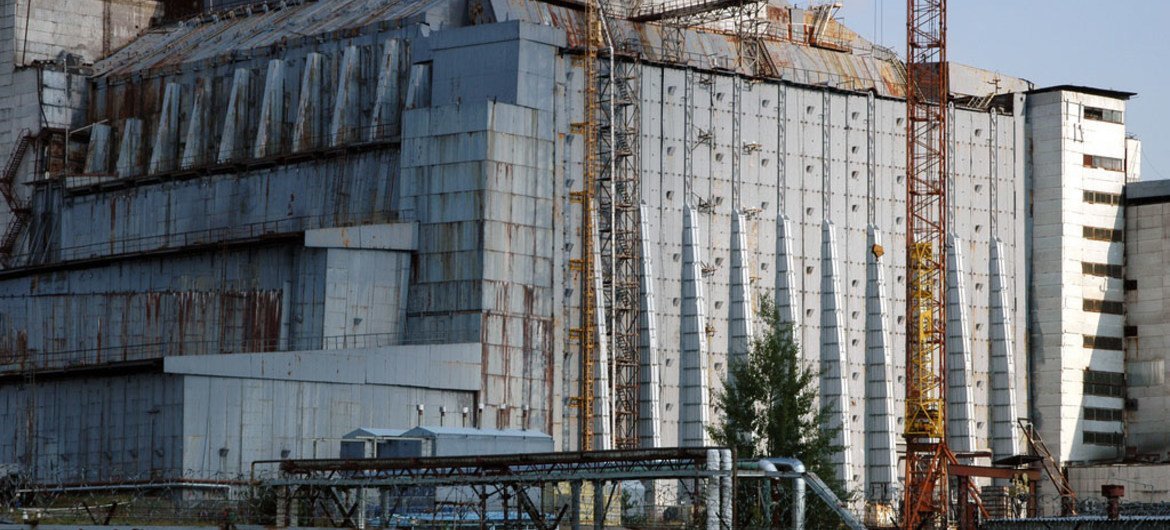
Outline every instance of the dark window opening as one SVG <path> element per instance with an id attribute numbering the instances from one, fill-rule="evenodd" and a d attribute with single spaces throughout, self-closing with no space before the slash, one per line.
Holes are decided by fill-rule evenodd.
<path id="1" fill-rule="evenodd" d="M 1093 204 L 1120 205 L 1122 204 L 1122 195 L 1118 194 L 1104 192 L 1085 190 L 1083 193 L 1083 198 L 1084 202 Z"/>
<path id="2" fill-rule="evenodd" d="M 1083 154 L 1083 163 L 1084 167 L 1104 169 L 1104 170 L 1122 172 L 1125 170 L 1123 159 L 1087 154 Z"/>
<path id="3" fill-rule="evenodd" d="M 1123 420 L 1123 411 L 1119 409 L 1095 408 L 1087 407 L 1084 409 L 1085 415 L 1085 419 L 1089 421 L 1104 421 L 1119 422 Z"/>
<path id="4" fill-rule="evenodd" d="M 1092 312 L 1119 315 L 1124 314 L 1124 303 L 1119 301 L 1095 300 L 1086 298 L 1083 302 L 1083 310 L 1087 312 Z"/>
<path id="5" fill-rule="evenodd" d="M 1123 444 L 1122 433 L 1108 432 L 1084 431 L 1083 436 L 1083 443 L 1091 445 L 1114 446 L 1119 446 Z"/>
<path id="6" fill-rule="evenodd" d="M 1082 270 L 1083 274 L 1121 279 L 1124 277 L 1123 265 L 1087 262 L 1082 262 Z"/>
<path id="7" fill-rule="evenodd" d="M 1124 239 L 1124 231 L 1115 229 L 1086 226 L 1083 229 L 1083 237 L 1090 240 L 1109 242 L 1122 242 Z"/>
<path id="8" fill-rule="evenodd" d="M 1089 335 L 1083 335 L 1083 346 L 1086 348 L 1122 351 L 1124 348 L 1124 339 L 1120 337 L 1097 336 Z"/>
<path id="9" fill-rule="evenodd" d="M 1090 120 L 1100 121 L 1119 124 L 1123 124 L 1123 111 L 1107 109 L 1085 106 L 1084 109 L 1084 118 Z"/>
<path id="10" fill-rule="evenodd" d="M 1110 397 L 1124 398 L 1125 394 L 1125 374 L 1117 372 L 1108 372 L 1092 370 L 1085 370 L 1084 379 L 1083 394 L 1088 395 Z"/>

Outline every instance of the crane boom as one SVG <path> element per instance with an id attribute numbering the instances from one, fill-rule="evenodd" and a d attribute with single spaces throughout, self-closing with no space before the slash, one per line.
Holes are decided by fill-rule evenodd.
<path id="1" fill-rule="evenodd" d="M 946 323 L 947 161 L 947 117 L 949 101 L 949 85 L 946 46 L 946 0 L 908 0 L 907 19 L 906 157 L 907 161 L 907 305 L 906 411 L 904 435 L 907 443 L 903 529 L 945 528 L 949 510 L 948 465 L 955 460 L 946 443 Z"/>

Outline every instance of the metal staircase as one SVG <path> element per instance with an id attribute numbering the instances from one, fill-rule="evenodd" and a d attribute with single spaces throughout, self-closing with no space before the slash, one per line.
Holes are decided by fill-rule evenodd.
<path id="1" fill-rule="evenodd" d="M 19 238 L 31 215 L 31 211 L 27 204 L 22 201 L 15 191 L 15 184 L 18 171 L 24 156 L 31 146 L 34 138 L 28 129 L 23 129 L 19 134 L 19 138 L 0 176 L 0 193 L 12 215 L 0 241 L 0 262 L 7 266 L 13 252 L 17 245 Z"/>
<path id="2" fill-rule="evenodd" d="M 1061 499 L 1061 509 L 1062 515 L 1077 515 L 1077 497 L 1055 458 L 1037 431 L 1034 425 L 1029 419 L 1019 417 L 1017 421 L 1034 453 L 1038 456 L 1046 473 L 1055 487 Z"/>

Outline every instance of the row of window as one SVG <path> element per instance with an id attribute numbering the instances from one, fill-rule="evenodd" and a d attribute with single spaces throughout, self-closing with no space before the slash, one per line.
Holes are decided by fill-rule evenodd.
<path id="1" fill-rule="evenodd" d="M 1123 111 L 1107 109 L 1085 106 L 1083 113 L 1085 119 L 1119 124 L 1123 124 Z"/>
<path id="2" fill-rule="evenodd" d="M 1124 350 L 1124 339 L 1120 337 L 1099 336 L 1089 335 L 1083 335 L 1083 346 L 1086 348 L 1122 351 Z"/>
<path id="3" fill-rule="evenodd" d="M 1101 421 L 1118 422 L 1123 421 L 1123 411 L 1119 409 L 1095 408 L 1089 407 L 1084 408 L 1085 420 L 1092 421 Z"/>
<path id="4" fill-rule="evenodd" d="M 1082 273 L 1087 275 L 1098 276 L 1122 279 L 1124 275 L 1123 266 L 1121 265 L 1087 262 L 1082 262 Z"/>
<path id="5" fill-rule="evenodd" d="M 1123 442 L 1123 433 L 1109 432 L 1083 431 L 1083 443 L 1092 445 L 1113 446 L 1120 446 Z"/>
<path id="6" fill-rule="evenodd" d="M 1121 242 L 1125 239 L 1123 230 L 1087 226 L 1083 226 L 1083 237 L 1090 240 L 1109 242 Z"/>
<path id="7" fill-rule="evenodd" d="M 1090 299 L 1083 299 L 1083 310 L 1087 312 L 1091 312 L 1120 315 L 1124 313 L 1124 303 L 1119 301 L 1096 300 Z"/>
<path id="8" fill-rule="evenodd" d="M 1083 167 L 1104 169 L 1110 171 L 1125 172 L 1125 167 L 1124 160 L 1117 158 L 1096 155 L 1083 154 Z"/>
<path id="9" fill-rule="evenodd" d="M 1083 193 L 1083 198 L 1084 202 L 1094 204 L 1103 204 L 1116 206 L 1122 204 L 1122 195 L 1118 194 L 1096 191 L 1085 190 Z"/>
<path id="10" fill-rule="evenodd" d="M 1093 370 L 1086 370 L 1084 374 L 1084 383 L 1083 393 L 1087 395 L 1124 398 L 1125 394 L 1125 374 L 1118 372 L 1109 372 Z"/>

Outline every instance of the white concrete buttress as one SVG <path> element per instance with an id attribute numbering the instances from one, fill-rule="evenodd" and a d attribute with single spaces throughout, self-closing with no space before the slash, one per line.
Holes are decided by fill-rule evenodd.
<path id="1" fill-rule="evenodd" d="M 737 209 L 732 213 L 732 224 L 730 298 L 729 355 L 728 363 L 730 375 L 730 365 L 735 362 L 745 362 L 750 351 L 753 334 L 753 312 L 748 257 L 746 248 L 745 219 L 741 211 Z"/>
<path id="2" fill-rule="evenodd" d="M 302 76 L 293 136 L 293 152 L 302 152 L 318 147 L 321 133 L 320 118 L 322 66 L 323 56 L 318 53 L 311 53 L 307 55 Z"/>
<path id="3" fill-rule="evenodd" d="M 361 108 L 359 100 L 358 89 L 360 82 L 360 49 L 356 46 L 351 45 L 345 49 L 339 69 L 337 86 L 330 127 L 330 145 L 334 147 L 343 145 L 357 138 L 356 134 L 359 126 L 359 115 Z"/>
<path id="4" fill-rule="evenodd" d="M 149 164 L 149 173 L 156 173 L 168 171 L 175 169 L 177 159 L 179 155 L 178 149 L 180 110 L 182 87 L 179 83 L 167 83 L 164 90 L 164 94 Z"/>
<path id="5" fill-rule="evenodd" d="M 950 447 L 956 453 L 971 452 L 975 450 L 974 414 L 972 359 L 970 325 L 970 314 L 965 277 L 966 271 L 962 249 L 962 239 L 951 233 L 948 247 L 947 282 L 948 289 L 947 326 L 947 387 L 948 391 L 947 414 L 947 429 Z"/>
<path id="6" fill-rule="evenodd" d="M 1000 238 L 992 238 L 990 252 L 990 306 L 989 331 L 991 344 L 990 353 L 990 434 L 993 459 L 1002 458 L 1020 453 L 1019 434 L 1015 424 L 1018 417 L 1015 388 L 1015 364 L 1013 327 L 1009 302 L 1010 298 L 1007 288 L 1007 269 L 1004 263 L 1002 244 Z"/>
<path id="7" fill-rule="evenodd" d="M 109 124 L 99 123 L 90 127 L 90 137 L 84 169 L 85 174 L 105 174 L 109 172 L 109 161 L 111 149 L 112 137 L 112 129 Z"/>
<path id="8" fill-rule="evenodd" d="M 704 284 L 702 273 L 702 251 L 694 206 L 687 204 L 684 208 L 683 260 L 681 341 L 680 362 L 680 446 L 710 446 L 710 438 L 707 429 L 709 418 L 708 357 L 708 342 L 706 331 Z"/>
<path id="9" fill-rule="evenodd" d="M 280 153 L 284 134 L 285 84 L 285 65 L 283 59 L 272 59 L 268 63 L 253 154 L 254 158 L 262 158 Z"/>
<path id="10" fill-rule="evenodd" d="M 248 97 L 251 74 L 249 70 L 240 68 L 235 70 L 226 113 L 216 161 L 220 163 L 224 163 L 241 158 L 244 153 L 247 122 L 249 111 Z"/>
<path id="11" fill-rule="evenodd" d="M 188 169 L 206 164 L 207 158 L 208 144 L 207 140 L 211 135 L 208 129 L 208 118 L 207 120 L 209 90 L 202 84 L 198 84 L 195 91 L 187 129 L 185 136 L 184 148 L 180 165 L 180 169 Z"/>
<path id="12" fill-rule="evenodd" d="M 821 264 L 822 268 L 821 301 L 820 403 L 830 411 L 826 427 L 838 430 L 833 442 L 844 449 L 834 454 L 832 458 L 837 477 L 848 490 L 855 490 L 851 452 L 850 399 L 848 385 L 848 371 L 843 308 L 835 228 L 832 222 L 826 219 L 823 223 Z"/>
<path id="13" fill-rule="evenodd" d="M 889 504 L 896 501 L 898 469 L 896 438 L 896 407 L 894 395 L 894 368 L 892 360 L 892 336 L 889 319 L 888 297 L 890 293 L 886 285 L 885 270 L 879 254 L 884 254 L 882 235 L 875 225 L 869 225 L 868 230 L 869 251 L 867 255 L 866 312 L 866 389 L 865 402 L 866 424 L 866 479 L 865 500 L 872 502 Z"/>
<path id="14" fill-rule="evenodd" d="M 655 278 L 652 259 L 653 255 L 647 250 L 652 248 L 648 221 L 650 209 L 644 202 L 640 205 L 641 243 L 640 247 L 642 271 L 640 290 L 641 297 L 639 338 L 641 351 L 640 362 L 639 398 L 640 402 L 639 421 L 640 447 L 655 448 L 662 445 L 661 434 L 660 387 L 661 383 L 658 332 L 656 314 Z"/>
<path id="15" fill-rule="evenodd" d="M 136 176 L 142 174 L 141 153 L 142 134 L 143 129 L 141 120 L 137 118 L 127 118 L 123 123 L 122 134 L 117 161 L 117 176 L 122 177 Z"/>
<path id="16" fill-rule="evenodd" d="M 800 327 L 799 291 L 799 287 L 796 281 L 796 271 L 793 261 L 793 238 L 796 233 L 792 226 L 792 222 L 781 213 L 777 218 L 776 255 L 775 303 L 781 323 L 791 324 L 795 329 Z M 798 337 L 800 333 L 794 333 L 794 337 Z"/>
<path id="17" fill-rule="evenodd" d="M 610 363 L 609 345 L 606 339 L 608 335 L 604 314 L 605 300 L 604 296 L 605 290 L 604 278 L 601 267 L 594 266 L 592 279 L 594 286 L 595 298 L 593 302 L 597 308 L 595 338 L 596 365 L 594 369 L 594 445 L 593 450 L 605 450 L 614 449 L 612 404 L 613 400 L 609 377 Z M 593 263 L 601 264 L 599 233 L 598 223 L 593 223 L 591 236 L 593 240 Z"/>
<path id="18" fill-rule="evenodd" d="M 380 66 L 379 75 L 372 112 L 371 126 L 368 132 L 367 140 L 371 141 L 399 135 L 401 130 L 400 107 L 401 94 L 400 83 L 401 57 L 401 47 L 399 39 L 390 39 L 385 42 L 383 56 Z"/>

